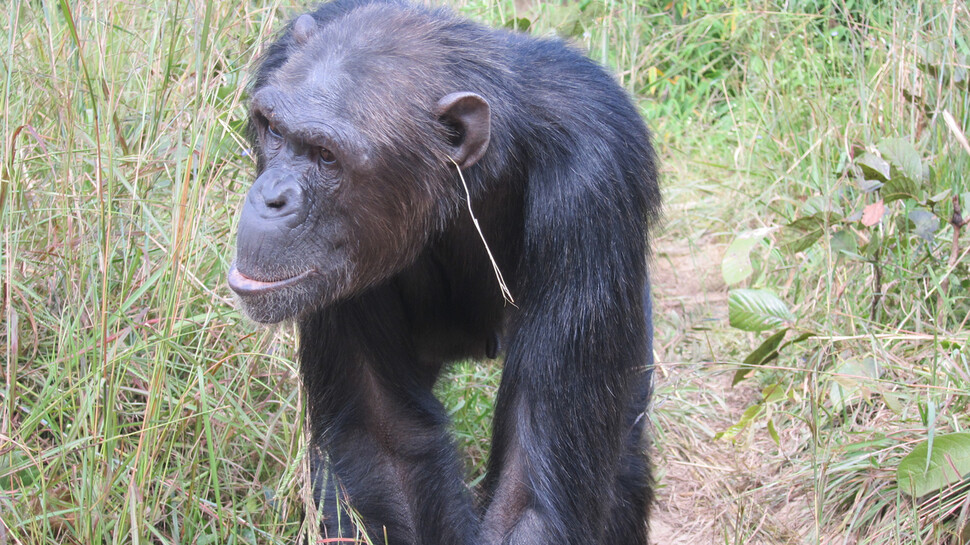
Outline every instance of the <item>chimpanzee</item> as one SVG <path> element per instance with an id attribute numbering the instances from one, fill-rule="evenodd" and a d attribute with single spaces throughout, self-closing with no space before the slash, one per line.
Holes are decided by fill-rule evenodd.
<path id="1" fill-rule="evenodd" d="M 646 544 L 650 478 L 642 440 L 652 341 L 647 267 L 647 229 L 660 209 L 657 164 L 648 133 L 631 100 L 606 71 L 563 42 L 485 28 L 444 10 L 413 6 L 398 0 L 336 0 L 294 20 L 267 49 L 255 70 L 248 107 L 259 175 L 245 200 L 238 228 L 237 253 L 227 279 L 249 317 L 259 322 L 299 321 L 301 375 L 307 393 L 311 439 L 320 453 L 313 469 L 316 496 L 329 537 L 351 537 L 362 529 L 377 543 L 434 545 L 549 544 Z M 433 385 L 449 361 L 505 355 L 486 477 L 475 495 L 467 487 L 444 407 L 433 395 Z M 348 518 L 344 502 L 357 514 Z"/>

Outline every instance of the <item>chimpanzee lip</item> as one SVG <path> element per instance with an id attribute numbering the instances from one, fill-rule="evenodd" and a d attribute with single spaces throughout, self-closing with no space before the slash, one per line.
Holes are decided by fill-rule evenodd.
<path id="1" fill-rule="evenodd" d="M 257 295 L 279 290 L 298 283 L 311 274 L 314 270 L 310 269 L 298 274 L 284 279 L 268 281 L 257 280 L 246 276 L 239 271 L 234 263 L 230 269 L 228 275 L 228 285 L 233 291 L 242 296 Z"/>

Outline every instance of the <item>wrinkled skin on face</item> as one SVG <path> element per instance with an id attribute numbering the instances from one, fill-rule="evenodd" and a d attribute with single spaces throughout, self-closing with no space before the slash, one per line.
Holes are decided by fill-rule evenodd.
<path id="1" fill-rule="evenodd" d="M 428 239 L 455 210 L 461 197 L 453 183 L 453 158 L 464 168 L 476 162 L 486 150 L 489 136 L 489 108 L 484 99 L 472 93 L 431 90 L 432 94 L 411 92 L 418 86 L 427 86 L 416 73 L 408 78 L 408 56 L 414 56 L 413 44 L 402 38 L 402 51 L 387 48 L 382 56 L 362 47 L 345 47 L 349 39 L 366 43 L 367 35 L 341 36 L 339 29 L 318 29 L 310 16 L 301 17 L 294 24 L 295 53 L 253 93 L 250 106 L 250 126 L 257 152 L 259 174 L 244 203 L 238 229 L 236 258 L 227 277 L 245 312 L 257 322 L 272 323 L 295 317 L 353 294 L 393 275 L 414 260 Z M 381 74 L 394 74 L 394 81 L 382 81 Z"/>

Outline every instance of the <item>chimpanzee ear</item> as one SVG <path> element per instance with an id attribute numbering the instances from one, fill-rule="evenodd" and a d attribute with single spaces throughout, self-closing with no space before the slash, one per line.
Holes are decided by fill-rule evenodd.
<path id="1" fill-rule="evenodd" d="M 457 92 L 446 95 L 438 101 L 435 112 L 441 122 L 445 124 L 456 133 L 454 138 L 449 142 L 452 147 L 451 157 L 461 168 L 465 169 L 475 164 L 485 154 L 490 138 L 490 107 L 484 98 L 477 94 L 469 92 Z"/>
<path id="2" fill-rule="evenodd" d="M 315 33 L 317 28 L 315 19 L 309 14 L 302 14 L 294 23 L 292 29 L 292 35 L 297 44 L 304 45 Z"/>

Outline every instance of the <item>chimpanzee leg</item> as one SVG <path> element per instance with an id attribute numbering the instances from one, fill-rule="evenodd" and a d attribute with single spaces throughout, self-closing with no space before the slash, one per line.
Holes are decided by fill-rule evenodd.
<path id="1" fill-rule="evenodd" d="M 633 422 L 634 404 L 642 397 L 634 392 L 636 379 L 626 373 L 642 374 L 643 370 L 595 369 L 610 363 L 579 352 L 552 364 L 534 352 L 528 355 L 516 354 L 509 351 L 496 408 L 492 453 L 485 487 L 489 502 L 483 522 L 482 541 L 485 545 L 594 544 L 646 545 L 647 468 L 640 441 L 633 440 L 643 429 L 643 422 Z M 584 351 L 578 344 L 566 350 Z"/>
<path id="2" fill-rule="evenodd" d="M 645 367 L 635 381 L 636 387 L 635 402 L 630 408 L 627 419 L 628 434 L 624 453 L 615 483 L 615 502 L 604 542 L 611 545 L 639 545 L 647 543 L 647 523 L 649 507 L 652 497 L 651 489 L 652 485 L 650 470 L 646 453 L 647 443 L 645 435 L 648 417 L 646 413 L 653 386 L 652 382 L 654 361 L 653 352 L 652 299 L 648 281 L 643 294 L 646 334 L 646 357 Z"/>
<path id="3" fill-rule="evenodd" d="M 611 545 L 643 545 L 647 543 L 647 521 L 650 502 L 652 498 L 650 469 L 646 453 L 647 443 L 645 435 L 647 423 L 646 404 L 650 377 L 644 373 L 640 381 L 643 394 L 643 402 L 630 410 L 628 418 L 628 432 L 624 451 L 616 477 L 614 487 L 614 504 L 609 514 L 609 522 L 603 543 Z"/>
<path id="4" fill-rule="evenodd" d="M 470 495 L 463 481 L 456 451 L 447 432 L 447 414 L 430 390 L 439 369 L 421 366 L 412 355 L 398 301 L 387 289 L 319 311 L 301 322 L 302 373 L 307 392 L 312 440 L 327 456 L 327 467 L 314 466 L 314 483 L 324 489 L 314 491 L 318 502 L 322 500 L 323 526 L 329 537 L 353 537 L 357 530 L 348 513 L 336 500 L 345 500 L 359 516 L 369 537 L 376 543 L 404 544 L 443 545 L 471 543 L 476 531 L 476 521 Z"/>

